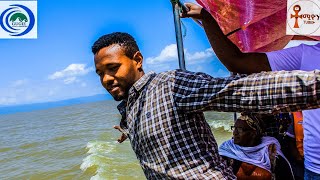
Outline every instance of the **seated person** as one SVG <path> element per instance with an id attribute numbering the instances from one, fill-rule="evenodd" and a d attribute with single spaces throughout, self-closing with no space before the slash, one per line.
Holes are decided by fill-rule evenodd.
<path id="1" fill-rule="evenodd" d="M 233 139 L 227 141 L 222 144 L 219 149 L 219 153 L 222 157 L 226 159 L 229 165 L 233 168 L 233 172 L 237 177 L 237 179 L 274 179 L 274 177 L 277 179 L 294 179 L 290 165 L 288 161 L 284 156 L 280 149 L 281 148 L 279 142 L 275 138 L 267 136 L 263 137 L 263 127 L 262 122 L 256 119 L 252 120 L 251 116 L 245 115 L 241 115 L 236 121 L 233 127 Z"/>

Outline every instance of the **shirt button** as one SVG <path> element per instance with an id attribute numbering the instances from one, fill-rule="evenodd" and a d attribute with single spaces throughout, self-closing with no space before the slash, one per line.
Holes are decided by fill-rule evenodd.
<path id="1" fill-rule="evenodd" d="M 146 115 L 148 119 L 149 118 L 151 117 L 151 113 L 149 112 L 148 111 Z"/>

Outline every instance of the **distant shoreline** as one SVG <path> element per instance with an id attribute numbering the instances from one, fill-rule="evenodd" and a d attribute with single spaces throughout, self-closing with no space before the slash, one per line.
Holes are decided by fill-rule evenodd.
<path id="1" fill-rule="evenodd" d="M 0 107 L 0 115 L 17 113 L 20 112 L 27 112 L 37 110 L 41 110 L 58 107 L 67 106 L 76 104 L 80 104 L 94 102 L 102 101 L 107 100 L 112 100 L 112 97 L 108 94 L 100 94 L 96 95 L 69 99 L 59 101 L 49 102 L 38 103 L 28 104 L 18 105 L 4 106 Z"/>

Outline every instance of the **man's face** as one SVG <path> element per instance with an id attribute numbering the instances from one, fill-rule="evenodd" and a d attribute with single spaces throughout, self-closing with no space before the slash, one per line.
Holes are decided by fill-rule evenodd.
<path id="1" fill-rule="evenodd" d="M 100 76 L 100 80 L 102 85 L 113 97 L 117 101 L 123 100 L 128 97 L 128 92 L 130 88 L 139 78 L 139 68 L 141 68 L 141 63 L 143 62 L 138 62 L 135 58 L 136 58 L 137 52 L 132 60 L 125 55 L 122 47 L 116 44 L 107 47 L 103 48 L 95 54 L 94 59 L 95 64 L 96 68 L 96 73 Z M 140 57 L 142 61 L 142 57 L 138 56 Z M 137 55 L 141 55 L 140 53 Z"/>

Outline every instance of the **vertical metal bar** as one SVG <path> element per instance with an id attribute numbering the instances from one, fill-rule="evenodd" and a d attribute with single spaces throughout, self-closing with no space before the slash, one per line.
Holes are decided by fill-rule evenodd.
<path id="1" fill-rule="evenodd" d="M 234 118 L 234 122 L 236 122 L 237 118 L 237 113 L 235 111 L 233 117 Z M 230 72 L 230 76 L 233 76 L 237 74 L 237 73 Z"/>
<path id="2" fill-rule="evenodd" d="M 173 9 L 174 19 L 175 28 L 176 36 L 177 46 L 179 62 L 179 68 L 183 70 L 186 70 L 185 64 L 184 51 L 182 35 L 180 20 L 180 7 L 178 2 L 180 2 L 177 0 L 171 0 L 172 5 Z"/>

